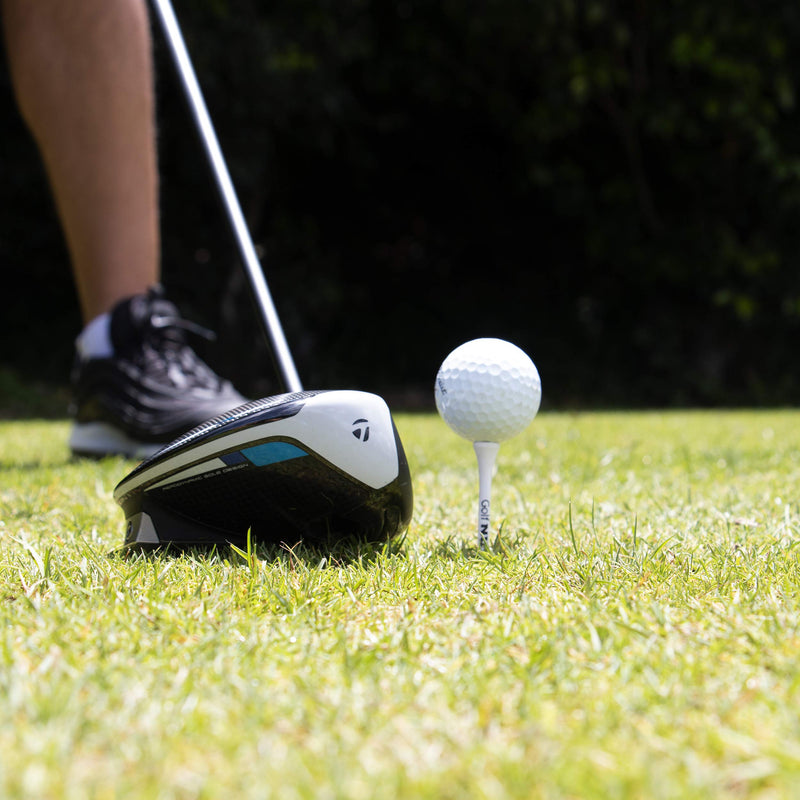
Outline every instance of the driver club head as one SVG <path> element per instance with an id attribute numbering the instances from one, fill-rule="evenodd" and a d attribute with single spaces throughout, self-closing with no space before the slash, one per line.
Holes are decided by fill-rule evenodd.
<path id="1" fill-rule="evenodd" d="M 381 397 L 364 391 L 303 391 L 269 397 L 244 404 L 189 431 L 140 464 L 117 485 L 113 495 L 126 516 L 125 546 L 173 545 L 180 547 L 228 544 L 245 547 L 250 536 L 252 541 L 292 545 L 300 541 L 324 546 L 347 540 L 385 542 L 403 532 L 410 522 L 414 500 L 407 460 L 388 406 Z"/>

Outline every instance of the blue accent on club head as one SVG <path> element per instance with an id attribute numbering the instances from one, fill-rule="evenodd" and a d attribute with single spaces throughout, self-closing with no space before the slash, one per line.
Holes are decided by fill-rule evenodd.
<path id="1" fill-rule="evenodd" d="M 241 452 L 238 451 L 230 453 L 221 456 L 221 459 L 226 465 L 231 466 L 239 464 L 247 461 L 246 456 Z"/>
<path id="2" fill-rule="evenodd" d="M 307 456 L 307 452 L 296 446 L 285 442 L 269 442 L 249 448 L 244 448 L 241 452 L 250 462 L 256 466 L 263 466 L 290 460 Z"/>

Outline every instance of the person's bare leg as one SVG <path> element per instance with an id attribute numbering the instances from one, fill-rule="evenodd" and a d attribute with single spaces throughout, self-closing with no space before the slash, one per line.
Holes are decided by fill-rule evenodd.
<path id="1" fill-rule="evenodd" d="M 68 246 L 84 322 L 110 310 L 117 301 L 142 291 L 159 280 L 158 186 L 151 41 L 145 0 L 0 0 L 12 79 L 20 110 L 41 151 Z"/>

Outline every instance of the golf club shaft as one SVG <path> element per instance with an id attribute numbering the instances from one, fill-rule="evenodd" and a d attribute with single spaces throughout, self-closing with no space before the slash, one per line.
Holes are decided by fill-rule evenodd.
<path id="1" fill-rule="evenodd" d="M 303 389 L 276 310 L 251 238 L 201 91 L 176 18 L 169 0 L 152 0 L 164 34 L 167 40 L 188 101 L 190 106 L 235 237 L 266 332 L 276 364 L 281 375 L 286 391 L 295 392 Z"/>

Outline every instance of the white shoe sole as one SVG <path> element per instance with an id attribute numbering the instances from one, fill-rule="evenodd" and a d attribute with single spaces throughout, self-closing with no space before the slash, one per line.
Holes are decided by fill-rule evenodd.
<path id="1" fill-rule="evenodd" d="M 135 459 L 144 459 L 152 455 L 163 447 L 167 443 L 147 443 L 135 440 L 127 436 L 107 423 L 88 423 L 82 424 L 74 423 L 69 440 L 69 446 L 74 456 L 78 456 L 100 458 L 106 456 L 122 456 Z"/>

